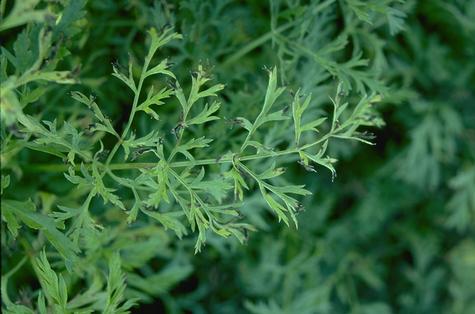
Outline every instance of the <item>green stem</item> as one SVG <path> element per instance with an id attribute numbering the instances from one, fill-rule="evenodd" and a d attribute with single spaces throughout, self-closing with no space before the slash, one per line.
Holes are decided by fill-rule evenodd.
<path id="1" fill-rule="evenodd" d="M 120 139 L 113 148 L 109 154 L 105 164 L 107 168 L 115 155 L 117 151 L 122 144 L 128 134 L 133 121 L 140 96 L 143 84 L 148 67 L 152 57 L 151 55 L 148 55 L 145 60 L 142 70 L 137 88 L 135 94 L 132 106 L 130 115 L 126 126 L 122 134 Z"/>
<path id="2" fill-rule="evenodd" d="M 16 266 L 7 273 L 5 275 L 1 276 L 1 296 L 3 300 L 3 303 L 8 306 L 12 306 L 13 304 L 8 295 L 7 287 L 9 278 L 21 268 L 25 263 L 28 259 L 28 257 L 24 256 Z"/>
<path id="3" fill-rule="evenodd" d="M 226 59 L 222 64 L 225 67 L 241 59 L 245 55 L 253 50 L 263 44 L 277 34 L 282 32 L 288 29 L 299 22 L 299 20 L 294 20 L 266 33 L 252 41 L 237 51 Z"/>
<path id="4" fill-rule="evenodd" d="M 252 41 L 228 57 L 222 64 L 225 67 L 239 60 L 245 55 L 274 37 L 274 36 L 279 34 L 299 23 L 302 20 L 296 19 L 287 23 L 286 23 L 275 29 L 273 29 Z M 314 15 L 321 11 L 328 6 L 332 4 L 336 0 L 327 0 L 318 6 L 313 9 L 312 15 Z"/>
<path id="5" fill-rule="evenodd" d="M 238 157 L 239 161 L 249 161 L 259 159 L 268 158 L 292 154 L 305 150 L 317 145 L 333 136 L 333 133 L 329 133 L 324 136 L 315 142 L 307 144 L 299 148 L 293 148 L 275 152 L 262 153 Z M 199 160 L 174 162 L 170 164 L 170 168 L 179 168 L 217 164 L 229 163 L 233 162 L 233 155 L 220 158 L 212 158 Z M 58 164 L 31 164 L 23 166 L 22 170 L 32 172 L 63 172 L 70 168 L 70 165 Z M 116 163 L 107 165 L 107 167 L 110 171 L 152 168 L 156 166 L 157 162 L 152 162 L 148 163 Z M 81 166 L 77 165 L 74 169 L 79 170 Z M 90 169 L 91 165 L 85 165 L 86 169 Z"/>
<path id="6" fill-rule="evenodd" d="M 191 196 L 195 198 L 195 199 L 208 217 L 208 222 L 210 223 L 210 227 L 213 227 L 212 221 L 213 219 L 213 215 L 209 212 L 208 207 L 208 206 L 194 190 L 174 171 L 170 168 L 169 170 L 170 172 L 181 185 L 189 192 Z"/>
<path id="7" fill-rule="evenodd" d="M 147 186 L 135 186 L 131 184 L 130 184 L 125 180 L 122 178 L 118 176 L 113 173 L 110 167 L 107 170 L 106 168 L 106 173 L 115 181 L 119 184 L 127 187 L 131 189 L 144 190 L 153 191 L 154 189 Z"/>

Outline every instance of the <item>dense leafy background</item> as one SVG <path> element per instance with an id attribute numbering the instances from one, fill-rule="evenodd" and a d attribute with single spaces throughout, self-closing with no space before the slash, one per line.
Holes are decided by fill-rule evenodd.
<path id="1" fill-rule="evenodd" d="M 94 311 L 108 313 L 125 313 L 133 301 L 131 312 L 208 313 L 475 313 L 475 35 L 475 0 L 399 1 L 395 0 L 257 1 L 60 1 L 1 1 L 2 51 L 0 69 L 2 85 L 1 105 L 2 233 L 2 310 L 13 313 Z M 294 93 L 312 94 L 312 104 L 303 119 L 332 113 L 330 99 L 336 92 L 353 106 L 366 94 L 383 98 L 375 107 L 386 123 L 382 128 L 363 128 L 364 136 L 376 144 L 372 146 L 354 141 L 333 140 L 329 143 L 328 154 L 338 159 L 336 179 L 324 166 L 304 167 L 291 158 L 281 161 L 288 169 L 278 185 L 303 184 L 314 194 L 299 198 L 305 210 L 298 215 L 299 229 L 279 222 L 260 194 L 257 184 L 251 183 L 239 211 L 243 222 L 251 224 L 258 230 L 246 234 L 245 244 L 208 232 L 205 246 L 195 255 L 196 231 L 179 238 L 180 225 L 167 225 L 142 213 L 129 225 L 121 206 L 130 211 L 135 196 L 125 188 L 117 191 L 122 203 L 113 200 L 106 204 L 98 196 L 91 199 L 87 217 L 73 215 L 87 200 L 87 188 L 76 188 L 62 172 L 68 173 L 67 161 L 50 154 L 68 157 L 52 145 L 61 139 L 73 142 L 78 131 L 89 133 L 93 112 L 70 96 L 73 90 L 92 96 L 119 134 L 128 122 L 133 94 L 113 75 L 113 66 L 126 73 L 130 59 L 137 78 L 151 42 L 147 32 L 152 27 L 160 33 L 171 27 L 184 38 L 173 40 L 158 51 L 157 62 L 165 58 L 186 92 L 200 68 L 212 76 L 212 84 L 226 84 L 218 94 L 220 119 L 192 129 L 193 134 L 215 139 L 209 149 L 192 151 L 195 159 L 211 158 L 230 150 L 239 149 L 245 134 L 235 117 L 256 118 L 264 103 L 269 69 L 277 68 L 278 84 L 288 87 L 277 103 L 281 109 L 291 105 Z M 161 119 L 156 121 L 146 114 L 137 115 L 132 128 L 141 137 L 154 129 L 167 143 L 172 142 L 181 111 L 179 101 L 171 100 L 155 108 Z M 261 144 L 282 149 L 294 140 L 293 125 L 286 120 L 262 128 L 256 136 Z M 99 150 L 99 139 L 109 151 L 115 145 L 114 136 L 95 133 L 72 148 L 87 154 Z M 24 113 L 38 121 L 58 121 L 58 134 L 48 137 L 32 131 L 36 125 L 23 119 Z M 271 167 L 270 161 L 259 159 L 248 164 L 259 173 Z M 157 89 L 174 83 L 164 75 L 152 79 Z M 42 139 L 51 150 L 42 153 L 36 139 Z M 78 162 L 93 156 L 75 156 Z M 104 228 L 95 228 L 91 217 Z M 176 203 L 164 208 L 180 209 Z M 69 246 L 79 238 L 78 246 Z M 64 218 L 70 212 L 73 220 Z"/>

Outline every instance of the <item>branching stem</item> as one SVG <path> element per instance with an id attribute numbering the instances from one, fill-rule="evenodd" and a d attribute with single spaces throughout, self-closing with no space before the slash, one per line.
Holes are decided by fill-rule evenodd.
<path id="1" fill-rule="evenodd" d="M 146 77 L 146 73 L 148 69 L 152 56 L 148 55 L 145 60 L 141 73 L 139 81 L 135 94 L 132 106 L 130 115 L 126 126 L 122 134 L 120 139 L 113 148 L 109 154 L 105 164 L 107 168 L 110 164 L 117 151 L 122 144 L 128 134 L 134 118 L 138 104 L 143 84 Z"/>
<path id="2" fill-rule="evenodd" d="M 270 158 L 280 156 L 299 153 L 301 151 L 306 150 L 325 141 L 334 135 L 333 133 L 328 133 L 318 140 L 312 143 L 303 146 L 299 148 L 294 148 L 273 152 L 260 153 L 238 157 L 239 161 L 247 161 L 266 158 Z M 169 168 L 181 168 L 195 166 L 203 166 L 217 164 L 229 163 L 233 162 L 233 155 L 229 155 L 221 158 L 213 158 L 190 161 L 183 161 L 173 162 L 169 164 Z M 43 171 L 48 172 L 62 172 L 66 171 L 72 166 L 64 164 L 30 164 L 24 166 L 23 170 L 31 172 L 39 172 Z M 144 169 L 151 168 L 157 165 L 157 162 L 143 163 L 138 162 L 136 163 L 122 163 L 104 164 L 110 171 L 139 169 Z M 80 169 L 80 165 L 76 165 L 74 169 L 78 170 Z M 85 165 L 86 169 L 90 169 L 90 165 Z"/>

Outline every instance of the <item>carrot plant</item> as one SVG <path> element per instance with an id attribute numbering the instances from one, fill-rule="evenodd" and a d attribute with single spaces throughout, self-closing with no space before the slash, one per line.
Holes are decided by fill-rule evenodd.
<path id="1" fill-rule="evenodd" d="M 474 249 L 469 237 L 473 228 L 473 150 L 470 120 L 474 111 L 462 103 L 472 100 L 473 67 L 457 61 L 473 55 L 469 3 L 383 0 L 267 1 L 153 1 L 24 1 L 2 1 L 0 7 L 2 42 L 0 62 L 1 96 L 1 125 L 2 309 L 7 313 L 127 313 L 132 312 L 207 313 L 388 313 L 394 312 L 425 313 L 439 307 L 458 313 L 473 306 L 457 267 L 473 269 L 465 255 Z M 462 31 L 454 37 L 441 31 L 432 37 L 425 37 L 431 25 L 457 24 Z M 444 243 L 437 231 L 457 230 L 458 234 Z M 421 209 L 421 223 L 431 228 L 420 227 L 410 211 Z M 441 248 L 450 241 L 450 253 L 440 262 Z M 450 50 L 461 42 L 467 46 L 465 51 Z M 451 280 L 447 291 L 442 289 L 443 278 Z M 455 73 L 464 74 L 452 82 Z"/>

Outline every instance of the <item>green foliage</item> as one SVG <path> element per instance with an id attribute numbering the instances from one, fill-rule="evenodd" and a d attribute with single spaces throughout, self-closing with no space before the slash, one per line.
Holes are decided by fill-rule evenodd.
<path id="1" fill-rule="evenodd" d="M 142 1 L 15 1 L 0 2 L 0 28 L 1 128 L 2 310 L 8 313 L 117 313 L 144 312 L 149 305 L 157 313 L 468 313 L 475 311 L 471 286 L 474 279 L 475 178 L 474 99 L 475 76 L 473 38 L 475 11 L 474 1 L 358 0 L 288 1 Z"/>

